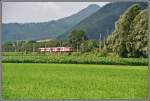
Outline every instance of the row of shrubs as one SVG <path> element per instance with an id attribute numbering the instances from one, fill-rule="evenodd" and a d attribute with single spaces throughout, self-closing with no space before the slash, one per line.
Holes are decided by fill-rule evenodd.
<path id="1" fill-rule="evenodd" d="M 94 54 L 84 53 L 85 54 L 78 53 L 68 54 L 70 53 L 66 54 L 37 54 L 33 53 L 35 54 L 22 55 L 21 54 L 17 55 L 3 55 L 3 59 L 2 59 L 3 61 L 1 62 L 6 63 L 59 63 L 76 64 L 99 64 L 116 65 L 148 65 L 148 59 L 144 58 L 127 58 L 111 57 L 100 57 L 102 56 L 98 54 Z"/>
<path id="2" fill-rule="evenodd" d="M 26 56 L 37 56 L 38 55 L 43 56 L 48 55 L 52 55 L 56 56 L 57 55 L 58 56 L 59 55 L 63 56 L 61 55 L 66 56 L 71 56 L 69 55 L 74 56 L 87 55 L 92 55 L 101 56 L 105 56 L 103 57 L 108 56 L 108 54 L 104 52 L 84 52 L 86 53 L 78 52 L 64 53 L 59 52 L 57 53 L 42 53 L 32 52 L 28 53 L 22 52 L 3 52 L 2 55 L 5 56 L 21 56 L 19 55 L 23 56 L 21 55 Z"/>

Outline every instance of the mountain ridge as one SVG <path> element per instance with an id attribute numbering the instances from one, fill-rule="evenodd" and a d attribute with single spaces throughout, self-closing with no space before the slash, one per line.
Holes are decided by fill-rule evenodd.
<path id="1" fill-rule="evenodd" d="M 100 9 L 98 11 L 94 13 L 90 16 L 86 18 L 70 29 L 65 33 L 57 37 L 59 39 L 63 40 L 67 39 L 68 35 L 72 30 L 76 29 L 80 29 L 85 31 L 88 38 L 91 39 L 99 39 L 99 35 L 101 32 L 102 39 L 103 39 L 113 32 L 115 25 L 115 23 L 124 12 L 132 5 L 137 3 L 138 4 L 141 6 L 141 9 L 144 9 L 149 5 L 144 2 L 115 2 L 107 4 Z"/>
<path id="2" fill-rule="evenodd" d="M 87 6 L 87 7 L 72 15 L 67 17 L 56 20 L 55 20 L 44 22 L 22 23 L 6 23 L 8 24 L 3 23 L 2 33 L 2 42 L 14 41 L 19 40 L 35 40 L 51 38 L 55 38 L 59 35 L 63 33 L 73 26 L 93 13 L 100 9 L 100 6 L 96 5 L 91 7 L 89 6 Z"/>

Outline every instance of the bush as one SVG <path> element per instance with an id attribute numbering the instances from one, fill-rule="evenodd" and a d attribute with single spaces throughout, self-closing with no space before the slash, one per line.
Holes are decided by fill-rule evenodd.
<path id="1" fill-rule="evenodd" d="M 108 56 L 108 55 L 107 51 L 103 50 L 101 50 L 98 55 L 98 57 L 104 57 Z"/>

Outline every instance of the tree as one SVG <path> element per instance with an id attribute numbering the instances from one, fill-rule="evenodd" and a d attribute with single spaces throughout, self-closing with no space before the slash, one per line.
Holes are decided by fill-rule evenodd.
<path id="1" fill-rule="evenodd" d="M 88 52 L 95 50 L 94 49 L 99 47 L 99 42 L 96 40 L 87 40 L 83 42 L 82 41 L 81 46 L 84 50 L 81 51 Z"/>
<path id="2" fill-rule="evenodd" d="M 128 42 L 126 42 L 130 40 L 127 40 L 129 35 L 132 33 L 130 33 L 132 22 L 133 24 L 134 19 L 140 12 L 140 8 L 138 4 L 135 4 L 133 5 L 127 9 L 127 10 L 120 18 L 115 24 L 115 30 L 112 34 L 108 39 L 108 41 L 107 39 L 108 43 L 112 46 L 109 46 L 109 48 L 111 47 L 113 51 L 119 55 L 119 56 L 124 57 L 128 57 L 129 52 L 128 49 Z"/>
<path id="3" fill-rule="evenodd" d="M 138 57 L 142 56 L 147 57 L 148 55 L 148 14 L 147 10 L 144 10 L 140 12 L 135 18 L 131 26 L 132 31 L 131 29 L 130 33 L 131 33 L 128 37 L 128 42 L 127 47 L 128 45 L 128 51 L 130 54 L 130 56 L 134 57 Z"/>
<path id="4" fill-rule="evenodd" d="M 13 43 L 12 42 L 8 42 L 2 45 L 2 50 L 5 52 L 10 52 L 15 50 L 14 46 L 13 48 Z"/>
<path id="5" fill-rule="evenodd" d="M 84 40 L 87 40 L 87 38 L 84 31 L 82 30 L 78 30 L 80 29 L 76 30 L 78 29 L 74 30 L 70 33 L 69 34 L 69 43 L 74 49 L 78 49 L 76 50 L 78 51 L 81 44 Z"/>

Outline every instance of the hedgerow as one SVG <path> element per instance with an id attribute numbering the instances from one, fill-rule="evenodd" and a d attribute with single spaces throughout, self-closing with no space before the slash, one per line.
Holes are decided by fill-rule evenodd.
<path id="1" fill-rule="evenodd" d="M 91 53 L 91 54 L 74 53 L 73 54 L 65 53 L 56 53 L 40 54 L 25 54 L 27 55 L 19 53 L 18 54 L 14 53 L 15 54 L 11 53 L 8 53 L 10 54 L 5 53 L 4 55 L 3 53 L 3 57 L 2 62 L 5 63 L 58 63 L 75 64 L 100 64 L 117 65 L 148 65 L 148 59 L 146 58 L 127 58 L 111 57 L 101 57 Z"/>

